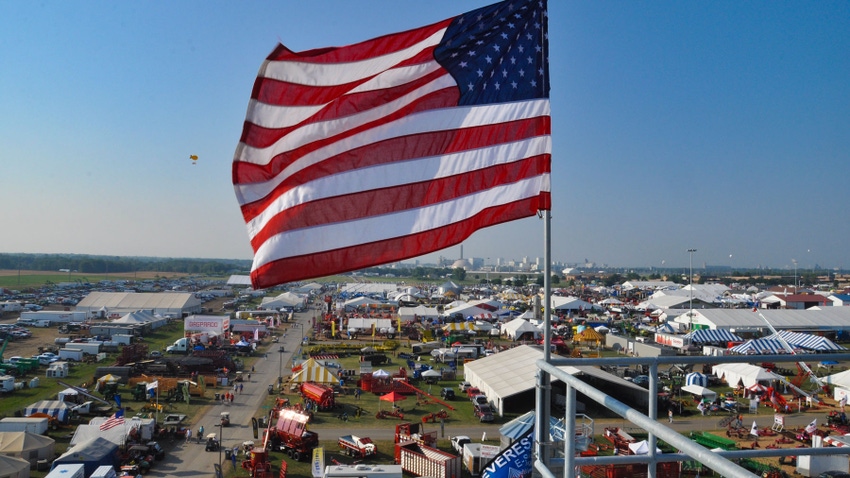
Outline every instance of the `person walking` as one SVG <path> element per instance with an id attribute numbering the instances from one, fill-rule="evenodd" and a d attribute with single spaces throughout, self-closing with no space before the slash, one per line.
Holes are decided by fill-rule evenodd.
<path id="1" fill-rule="evenodd" d="M 201 425 L 198 430 L 198 435 L 197 439 L 200 444 L 202 438 L 204 434 L 204 427 Z"/>
<path id="2" fill-rule="evenodd" d="M 231 458 L 234 470 L 237 466 L 237 457 L 238 447 L 234 446 L 231 453 Z"/>
<path id="3" fill-rule="evenodd" d="M 673 423 L 673 411 L 671 407 L 669 410 L 668 408 L 668 417 L 669 423 Z"/>
<path id="4" fill-rule="evenodd" d="M 192 435 L 191 429 L 187 429 L 186 432 L 186 443 L 189 443 Z"/>

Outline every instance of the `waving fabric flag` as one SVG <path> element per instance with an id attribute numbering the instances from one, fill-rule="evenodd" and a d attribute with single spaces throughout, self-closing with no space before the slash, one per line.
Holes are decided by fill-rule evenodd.
<path id="1" fill-rule="evenodd" d="M 805 431 L 810 434 L 814 433 L 817 429 L 817 418 L 810 423 L 810 424 L 805 427 Z"/>
<path id="2" fill-rule="evenodd" d="M 479 229 L 533 215 L 550 208 L 551 140 L 550 136 L 547 23 L 546 0 L 514 0 L 501 2 L 431 25 L 338 48 L 326 48 L 296 53 L 279 44 L 263 63 L 253 89 L 240 142 L 233 157 L 232 180 L 255 254 L 251 277 L 255 288 L 349 271 L 423 255 L 459 243 Z"/>
<path id="3" fill-rule="evenodd" d="M 100 425 L 99 429 L 102 431 L 108 430 L 117 426 L 121 425 L 125 422 L 123 409 L 119 409 L 110 417 Z"/>

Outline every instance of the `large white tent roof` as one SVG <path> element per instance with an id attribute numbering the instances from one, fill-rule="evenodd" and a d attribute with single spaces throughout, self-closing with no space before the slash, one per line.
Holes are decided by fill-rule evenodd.
<path id="1" fill-rule="evenodd" d="M 490 388 L 496 396 L 504 398 L 524 392 L 534 387 L 536 382 L 536 361 L 542 359 L 543 353 L 539 348 L 524 345 L 509 349 L 482 359 L 477 360 L 464 364 L 464 375 L 469 380 L 469 374 L 474 374 Z M 571 374 L 581 373 L 582 369 L 569 366 L 558 367 Z"/>
<path id="2" fill-rule="evenodd" d="M 271 298 L 267 297 L 263 298 L 261 304 L 265 309 L 278 309 L 284 307 L 294 307 L 302 305 L 306 302 L 306 297 L 289 291 L 281 293 L 277 296 Z"/>
<path id="3" fill-rule="evenodd" d="M 821 378 L 822 381 L 828 384 L 840 386 L 846 388 L 850 388 L 850 370 L 847 370 L 834 374 L 829 375 Z"/>
<path id="4" fill-rule="evenodd" d="M 768 329 L 767 325 L 759 315 L 763 315 L 775 329 L 810 330 L 845 330 L 850 329 L 850 307 L 825 307 L 819 310 L 808 309 L 804 310 L 791 309 L 771 310 L 760 310 L 755 312 L 751 309 L 728 309 L 724 308 L 710 309 L 695 309 L 692 317 L 683 314 L 676 318 L 676 322 L 687 324 L 691 321 L 695 324 L 704 325 L 712 329 L 725 328 L 735 331 Z"/>
<path id="5" fill-rule="evenodd" d="M 414 316 L 415 316 L 421 319 L 435 319 L 439 317 L 440 314 L 436 307 L 428 307 L 423 305 L 419 305 L 415 307 L 400 307 L 398 310 L 398 316 L 404 320 L 413 320 Z"/>
<path id="6" fill-rule="evenodd" d="M 729 386 L 736 387 L 740 381 L 745 387 L 749 387 L 761 381 L 781 380 L 781 377 L 758 366 L 744 363 L 733 363 L 731 364 L 719 364 L 712 367 L 712 373 L 719 378 L 724 378 Z"/>
<path id="7" fill-rule="evenodd" d="M 576 297 L 552 296 L 551 299 L 553 310 L 594 310 L 592 309 L 601 310 L 603 309 L 599 306 L 580 299 Z"/>
<path id="8" fill-rule="evenodd" d="M 507 334 L 509 338 L 514 339 L 524 333 L 531 332 L 534 334 L 534 338 L 541 338 L 543 333 L 542 330 L 530 323 L 526 319 L 518 318 L 506 323 L 502 327 L 502 331 Z"/>
<path id="9" fill-rule="evenodd" d="M 77 304 L 76 311 L 95 311 L 104 308 L 108 310 L 124 310 L 128 311 L 145 310 L 164 310 L 187 309 L 200 306 L 202 302 L 191 293 L 176 292 L 158 293 L 112 292 L 100 292 L 96 291 L 90 293 Z"/>

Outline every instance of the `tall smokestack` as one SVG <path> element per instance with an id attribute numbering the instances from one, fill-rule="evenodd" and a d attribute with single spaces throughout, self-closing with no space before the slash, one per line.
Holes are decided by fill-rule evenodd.
<path id="1" fill-rule="evenodd" d="M 463 246 L 461 243 L 460 250 L 460 259 L 463 259 L 464 257 L 463 250 Z"/>

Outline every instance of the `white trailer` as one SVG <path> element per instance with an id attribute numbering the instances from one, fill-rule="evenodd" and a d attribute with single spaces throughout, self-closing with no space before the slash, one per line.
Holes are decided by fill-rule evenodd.
<path id="1" fill-rule="evenodd" d="M 49 421 L 48 417 L 9 417 L 0 419 L 0 432 L 19 432 L 24 431 L 41 435 L 46 433 L 48 429 Z"/>
<path id="2" fill-rule="evenodd" d="M 401 465 L 371 465 L 359 464 L 357 465 L 342 465 L 326 466 L 324 473 L 323 478 L 402 478 L 402 469 Z"/>
<path id="3" fill-rule="evenodd" d="M 59 323 L 84 322 L 87 318 L 85 312 L 75 311 L 45 311 L 25 311 L 21 313 L 21 319 L 31 321 L 35 323 L 42 321 L 48 321 L 53 324 Z"/>
<path id="4" fill-rule="evenodd" d="M 124 345 L 130 345 L 134 339 L 134 335 L 113 334 L 111 337 L 111 341 Z"/>
<path id="5" fill-rule="evenodd" d="M 14 377 L 9 375 L 0 376 L 0 393 L 6 393 L 13 392 L 15 389 Z"/>
<path id="6" fill-rule="evenodd" d="M 62 360 L 79 362 L 83 360 L 84 353 L 81 349 L 77 348 L 67 347 L 67 346 L 59 350 L 58 355 Z M 75 344 L 68 344 L 71 345 L 77 345 Z"/>
<path id="7" fill-rule="evenodd" d="M 71 348 L 83 351 L 85 355 L 96 355 L 101 352 L 102 342 L 75 342 L 73 343 L 69 343 L 65 348 Z"/>
<path id="8" fill-rule="evenodd" d="M 78 464 L 61 464 L 55 465 L 48 475 L 44 478 L 85 478 L 85 465 L 81 463 Z"/>

